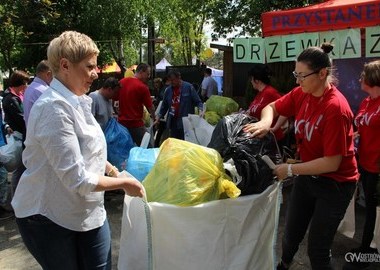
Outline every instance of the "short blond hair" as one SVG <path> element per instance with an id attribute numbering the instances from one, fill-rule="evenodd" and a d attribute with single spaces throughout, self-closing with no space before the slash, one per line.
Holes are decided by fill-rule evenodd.
<path id="1" fill-rule="evenodd" d="M 60 36 L 53 39 L 50 43 L 47 49 L 47 56 L 50 68 L 52 69 L 53 74 L 58 73 L 60 65 L 60 60 L 63 58 L 69 59 L 68 60 L 73 63 L 79 63 L 87 57 L 91 55 L 99 55 L 99 50 L 95 43 L 91 38 L 84 34 L 74 31 L 64 31 Z"/>

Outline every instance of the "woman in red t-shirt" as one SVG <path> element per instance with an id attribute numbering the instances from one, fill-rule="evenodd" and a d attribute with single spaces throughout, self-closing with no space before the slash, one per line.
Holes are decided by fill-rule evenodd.
<path id="1" fill-rule="evenodd" d="M 280 98 L 281 94 L 273 87 L 270 84 L 270 80 L 271 72 L 268 66 L 264 64 L 255 64 L 251 69 L 249 73 L 250 80 L 253 88 L 258 92 L 257 94 L 251 103 L 246 113 L 260 120 L 261 116 L 261 112 L 264 107 L 270 103 Z M 286 120 L 286 117 L 280 116 L 274 119 L 272 124 L 271 129 L 274 133 L 278 142 L 284 138 L 284 131 L 281 127 Z"/>
<path id="2" fill-rule="evenodd" d="M 296 175 L 289 203 L 284 235 L 282 243 L 282 259 L 276 269 L 288 269 L 309 226 L 308 251 L 312 269 L 331 269 L 330 256 L 330 249 L 338 226 L 343 217 L 354 192 L 358 176 L 357 166 L 354 154 L 353 135 L 353 115 L 346 99 L 332 83 L 332 62 L 328 55 L 334 46 L 324 43 L 321 47 L 311 47 L 306 49 L 298 56 L 293 74 L 300 85 L 276 101 L 271 103 L 263 109 L 260 122 L 245 125 L 244 131 L 248 132 L 255 136 L 264 136 L 269 130 L 274 118 L 279 115 L 290 117 L 295 116 L 295 134 L 297 142 L 300 163 L 292 164 L 278 164 L 273 171 L 280 180 Z"/>
<path id="3" fill-rule="evenodd" d="M 376 60 L 364 65 L 364 69 L 360 77 L 361 89 L 370 95 L 363 100 L 356 115 L 354 123 L 358 130 L 359 142 L 358 150 L 360 170 L 360 179 L 362 183 L 365 196 L 366 210 L 366 216 L 361 245 L 360 247 L 353 250 L 353 252 L 371 253 L 376 252 L 376 249 L 371 249 L 370 245 L 373 239 L 376 219 L 376 211 L 377 203 L 376 196 L 379 196 L 380 194 L 376 195 L 376 187 L 379 181 L 380 165 L 380 81 L 380 60 Z M 364 266 L 370 263 L 360 263 Z"/>

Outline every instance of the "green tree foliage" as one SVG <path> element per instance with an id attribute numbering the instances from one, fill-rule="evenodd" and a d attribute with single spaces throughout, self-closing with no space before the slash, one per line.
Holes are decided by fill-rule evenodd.
<path id="1" fill-rule="evenodd" d="M 261 33 L 261 14 L 269 11 L 282 10 L 301 7 L 320 2 L 324 2 L 321 0 L 290 0 L 286 1 L 278 0 L 240 0 L 224 1 L 220 0 L 214 5 L 212 14 L 214 27 L 212 37 L 213 39 L 226 38 L 230 32 L 237 32 L 238 37 L 246 35 L 251 36 L 255 36 Z"/>
<path id="2" fill-rule="evenodd" d="M 55 20 L 59 17 L 57 13 L 54 9 L 55 7 L 54 3 L 48 0 L 41 1 L 31 0 L 33 1 L 23 0 L 16 0 L 14 3 L 18 16 L 20 19 L 17 23 L 22 30 L 22 35 L 20 39 L 20 52 L 19 57 L 15 59 L 15 64 L 18 68 L 27 69 L 33 72 L 35 67 L 39 61 L 46 58 L 46 52 L 48 41 L 52 39 L 54 35 L 54 27 Z"/>
<path id="3" fill-rule="evenodd" d="M 40 60 L 46 57 L 46 48 L 50 40 L 65 30 L 76 30 L 87 34 L 96 41 L 101 51 L 98 61 L 100 65 L 116 60 L 120 66 L 125 68 L 138 61 L 140 48 L 147 48 L 147 29 L 154 27 L 156 31 L 156 37 L 161 37 L 166 40 L 165 44 L 156 44 L 157 60 L 165 56 L 174 65 L 190 65 L 194 57 L 199 61 L 205 48 L 206 40 L 204 33 L 205 24 L 213 22 L 214 37 L 223 37 L 235 29 L 240 30 L 239 35 L 254 35 L 260 31 L 260 14 L 266 11 L 298 7 L 317 2 L 313 1 L 234 0 L 230 1 L 220 0 L 195 0 L 191 1 L 185 0 L 86 0 L 2 0 L 0 4 L 0 65 L 10 70 L 15 67 L 33 69 Z"/>
<path id="4" fill-rule="evenodd" d="M 66 30 L 73 30 L 85 33 L 95 40 L 101 51 L 101 53 L 98 60 L 99 64 L 111 63 L 114 59 L 118 62 L 120 66 L 126 67 L 125 56 L 125 51 L 131 54 L 127 56 L 132 56 L 131 50 L 124 50 L 124 44 L 132 44 L 131 38 L 138 41 L 139 36 L 137 31 L 138 23 L 135 15 L 137 12 L 137 0 L 127 1 L 121 0 L 117 1 L 95 0 L 60 0 L 58 1 L 49 1 L 48 9 L 44 13 L 33 15 L 34 21 L 25 21 L 23 24 L 23 29 L 30 34 L 25 42 L 36 50 L 40 50 L 40 59 L 46 54 L 46 46 L 51 39 Z M 42 1 L 29 1 L 29 4 L 25 6 L 24 10 L 19 9 L 20 13 L 22 10 L 26 14 L 32 14 L 36 13 L 36 3 L 30 3 Z M 41 49 L 45 43 L 45 48 Z M 38 49 L 39 42 L 41 45 Z M 23 59 L 26 59 L 26 54 Z"/>
<path id="5" fill-rule="evenodd" d="M 101 52 L 98 63 L 109 63 L 116 59 L 120 67 L 125 68 L 137 60 L 137 56 L 136 49 L 141 42 L 140 28 L 141 20 L 140 16 L 141 10 L 140 1 L 134 0 L 119 0 L 115 1 L 101 0 L 88 0 L 83 2 L 83 9 L 79 24 L 77 26 L 78 31 L 84 32 L 96 40 Z"/>
<path id="6" fill-rule="evenodd" d="M 217 69 L 223 69 L 223 57 L 224 53 L 220 51 L 219 52 L 215 52 L 212 56 L 212 57 L 207 58 L 206 56 L 203 60 L 201 56 L 201 58 L 202 62 L 206 65 Z"/>
<path id="7" fill-rule="evenodd" d="M 199 63 L 200 55 L 202 51 L 205 48 L 206 40 L 204 33 L 204 25 L 211 19 L 213 7 L 217 1 L 213 0 L 208 1 L 198 0 L 189 1 L 187 0 L 161 0 L 162 3 L 157 5 L 157 8 L 161 10 L 157 17 L 159 24 L 157 31 L 159 35 L 164 37 L 167 39 L 166 46 L 159 46 L 162 50 L 169 54 L 165 56 L 174 64 L 180 64 L 191 65 L 193 57 L 195 57 Z"/>
<path id="8" fill-rule="evenodd" d="M 3 65 L 10 69 L 14 67 L 21 68 L 33 67 L 42 59 L 46 58 L 46 49 L 50 40 L 66 30 L 75 30 L 88 34 L 96 41 L 101 51 L 98 61 L 101 64 L 110 63 L 114 59 L 118 61 L 119 65 L 124 66 L 136 61 L 137 55 L 135 47 L 140 43 L 140 19 L 136 16 L 140 11 L 139 0 L 120 0 L 111 2 L 107 0 L 59 0 L 54 1 L 44 0 L 3 0 L 0 6 L 1 23 L 0 34 L 0 47 Z M 128 64 L 124 58 L 132 59 Z"/>
<path id="9" fill-rule="evenodd" d="M 20 19 L 17 12 L 17 8 L 14 4 L 14 0 L 3 0 L 0 5 L 0 53 L 2 57 L 2 65 L 11 72 L 14 65 L 13 59 L 17 53 L 18 45 L 23 34 L 22 29 L 19 23 Z"/>

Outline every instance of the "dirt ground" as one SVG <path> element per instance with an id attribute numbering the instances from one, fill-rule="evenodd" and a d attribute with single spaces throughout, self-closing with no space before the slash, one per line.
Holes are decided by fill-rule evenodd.
<path id="1" fill-rule="evenodd" d="M 3 221 L 0 221 L 0 270 L 26 270 L 41 269 L 40 267 L 24 246 L 16 225 L 14 218 Z M 121 219 L 124 198 L 122 194 L 106 195 L 106 207 L 112 232 L 112 249 L 113 269 L 117 269 L 117 261 L 119 248 Z M 344 257 L 345 253 L 359 244 L 360 234 L 356 234 L 353 240 L 337 233 L 332 249 L 334 269 L 341 269 L 345 262 Z M 301 245 L 298 253 L 295 258 L 296 263 L 290 268 L 293 270 L 304 270 L 311 269 L 307 255 L 307 246 L 305 240 Z M 283 188 L 284 202 L 281 208 L 279 227 L 278 243 L 276 248 L 279 259 L 281 250 L 280 248 L 284 222 L 284 215 L 286 207 L 286 200 L 289 194 L 291 186 Z M 356 222 L 359 233 L 362 228 L 364 219 L 363 217 L 364 211 L 363 207 L 357 205 L 357 220 Z M 367 269 L 376 270 L 380 270 L 380 262 Z M 170 269 L 157 269 L 160 270 L 172 270 Z"/>

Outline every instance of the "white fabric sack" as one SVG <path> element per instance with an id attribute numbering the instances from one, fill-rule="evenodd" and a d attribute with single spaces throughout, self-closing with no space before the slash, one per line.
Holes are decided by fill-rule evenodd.
<path id="1" fill-rule="evenodd" d="M 380 206 L 378 206 L 377 209 L 377 213 L 375 226 L 373 242 L 375 242 L 378 251 L 380 254 Z"/>
<path id="2" fill-rule="evenodd" d="M 149 270 L 191 270 L 195 269 L 206 270 L 227 270 L 274 269 L 276 261 L 275 256 L 275 247 L 281 197 L 281 183 L 275 183 L 262 193 L 237 198 L 214 201 L 190 207 L 181 207 L 160 203 L 145 203 L 142 199 L 125 196 L 124 204 L 118 265 L 118 269 Z"/>
<path id="3" fill-rule="evenodd" d="M 8 172 L 12 172 L 13 171 L 21 165 L 22 161 L 22 134 L 16 131 L 9 135 L 6 135 L 6 138 L 7 144 L 1 147 L 0 148 L 0 163 L 4 165 L 4 166 Z"/>
<path id="4" fill-rule="evenodd" d="M 347 237 L 352 238 L 354 237 L 355 231 L 355 207 L 356 197 L 358 189 L 356 188 L 352 198 L 344 216 L 338 228 L 338 232 L 339 232 Z"/>
<path id="5" fill-rule="evenodd" d="M 141 142 L 140 145 L 141 148 L 146 148 L 155 146 L 154 145 L 154 136 L 155 136 L 154 132 L 154 128 L 152 120 L 151 119 L 151 123 L 150 127 L 148 127 L 146 132 L 145 132 Z"/>
<path id="6" fill-rule="evenodd" d="M 193 114 L 189 114 L 187 117 L 183 117 L 182 120 L 183 120 L 184 134 L 185 140 L 199 145 L 206 146 L 208 145 L 211 139 L 213 131 L 214 131 L 215 127 L 210 124 L 203 118 L 198 115 Z"/>
<path id="7" fill-rule="evenodd" d="M 155 111 L 155 112 L 156 117 L 159 113 L 161 109 L 163 101 L 160 101 Z M 161 120 L 166 122 L 167 118 L 168 111 L 167 113 L 166 111 L 166 113 Z"/>

